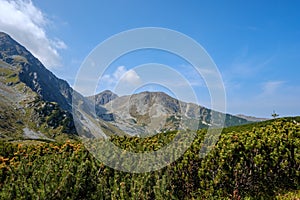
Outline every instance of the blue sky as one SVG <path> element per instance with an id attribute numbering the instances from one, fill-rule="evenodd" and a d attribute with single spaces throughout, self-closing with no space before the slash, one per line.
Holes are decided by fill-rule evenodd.
<path id="1" fill-rule="evenodd" d="M 120 32 L 135 28 L 148 27 L 161 27 L 176 30 L 192 38 L 204 47 L 216 64 L 222 76 L 226 91 L 228 112 L 234 114 L 240 113 L 260 117 L 269 117 L 274 110 L 282 116 L 289 116 L 300 115 L 300 81 L 299 77 L 300 67 L 300 1 L 232 1 L 154 1 L 108 1 L 59 0 L 43 1 L 35 0 L 31 1 L 25 0 L 12 1 L 0 0 L 0 29 L 10 34 L 30 50 L 55 74 L 73 84 L 78 70 L 85 57 L 100 43 L 111 36 Z M 193 82 L 200 82 L 193 85 L 200 103 L 209 107 L 210 103 L 209 94 L 202 81 L 187 70 L 189 66 L 184 60 L 172 55 L 162 52 L 149 50 L 130 54 L 121 58 L 112 64 L 106 75 L 109 80 L 120 77 L 117 73 L 135 73 L 131 69 L 140 64 L 151 62 L 166 64 L 183 74 Z M 113 82 L 101 86 L 99 90 L 112 87 Z M 41 50 L 41 43 L 46 50 Z M 13 19 L 8 21 L 6 17 Z M 151 89 L 148 85 L 145 89 Z"/>

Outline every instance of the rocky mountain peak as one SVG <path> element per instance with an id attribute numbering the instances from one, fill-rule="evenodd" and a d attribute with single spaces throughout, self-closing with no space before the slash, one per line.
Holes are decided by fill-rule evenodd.
<path id="1" fill-rule="evenodd" d="M 226 118 L 224 126 L 229 126 L 247 123 L 249 122 L 245 119 L 223 113 L 219 113 L 192 103 L 186 103 L 170 96 L 162 92 L 151 92 L 147 91 L 136 94 L 123 96 L 119 96 L 111 91 L 106 90 L 96 95 L 92 96 L 86 98 L 72 89 L 67 82 L 58 78 L 52 73 L 36 58 L 24 47 L 14 40 L 9 35 L 0 32 L 0 64 L 3 69 L 2 75 L 6 77 L 5 67 L 9 67 L 10 72 L 13 77 L 30 89 L 39 96 L 38 101 L 48 102 L 44 118 L 49 119 L 48 107 L 57 104 L 63 110 L 56 109 L 54 113 L 51 112 L 55 117 L 48 122 L 53 125 L 62 124 L 58 121 L 63 121 L 65 120 L 56 116 L 67 115 L 73 113 L 74 121 L 82 127 L 85 136 L 89 136 L 93 132 L 98 133 L 99 126 L 106 127 L 105 131 L 111 134 L 119 133 L 122 134 L 126 133 L 131 135 L 138 134 L 159 132 L 168 130 L 189 129 L 193 130 L 204 127 L 215 126 L 222 126 L 223 115 Z M 8 81 L 8 85 L 4 85 L 3 94 L 12 85 Z M 90 100 L 95 101 L 95 108 Z M 73 111 L 72 109 L 72 100 L 73 102 Z M 72 117 L 66 117 L 67 120 Z"/>
<path id="2" fill-rule="evenodd" d="M 3 32 L 0 32 L 0 48 L 1 50 L 0 55 L 0 59 L 4 60 L 5 62 L 10 63 L 13 61 L 13 57 L 17 55 L 20 56 L 24 56 L 22 57 L 27 58 L 30 54 L 30 52 L 26 50 L 27 49 L 18 43 L 7 34 Z"/>
<path id="3" fill-rule="evenodd" d="M 96 102 L 94 103 L 97 105 L 104 105 L 111 101 L 112 100 L 118 97 L 118 95 L 109 90 L 106 90 L 102 92 L 93 96 L 87 97 L 91 100 Z"/>
<path id="4" fill-rule="evenodd" d="M 16 67 L 16 72 L 18 75 L 20 80 L 24 83 L 34 91 L 38 93 L 41 98 L 46 101 L 53 102 L 57 102 L 63 109 L 71 111 L 72 94 L 73 90 L 72 89 L 67 82 L 56 77 L 54 74 L 44 67 L 44 65 L 36 58 L 23 46 L 17 42 L 8 35 L 6 33 L 0 32 L 0 59 L 9 64 Z"/>

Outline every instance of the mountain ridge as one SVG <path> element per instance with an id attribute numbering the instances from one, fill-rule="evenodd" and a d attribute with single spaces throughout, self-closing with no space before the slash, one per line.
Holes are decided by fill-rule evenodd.
<path id="1" fill-rule="evenodd" d="M 37 131 L 59 130 L 63 130 L 67 133 L 76 134 L 75 124 L 78 131 L 83 132 L 82 136 L 90 137 L 98 134 L 98 130 L 103 128 L 106 130 L 101 133 L 102 137 L 112 134 L 127 134 L 132 135 L 153 133 L 170 130 L 205 128 L 212 126 L 222 126 L 222 117 L 225 117 L 225 126 L 244 124 L 245 123 L 250 123 L 246 120 L 235 116 L 214 111 L 199 105 L 184 102 L 174 98 L 162 92 L 151 92 L 147 91 L 136 94 L 124 96 L 119 96 L 108 90 L 98 94 L 88 97 L 84 97 L 70 87 L 66 81 L 58 78 L 50 71 L 24 47 L 18 43 L 5 33 L 0 32 L 0 57 L 1 81 L 0 94 L 3 98 L 2 104 L 3 110 L 7 113 L 11 112 L 15 117 L 10 118 L 14 121 L 10 127 L 19 126 L 26 129 L 28 124 L 19 125 L 15 122 L 19 121 L 26 121 L 30 126 Z M 18 108 L 24 117 L 20 120 L 15 116 L 20 115 L 19 111 L 12 111 Z M 32 122 L 25 120 L 27 116 Z M 14 107 L 9 107 L 9 104 L 14 105 Z M 15 98 L 16 95 L 21 98 Z M 8 90 L 9 95 L 6 95 Z"/>
<path id="2" fill-rule="evenodd" d="M 43 99 L 50 102 L 57 102 L 64 109 L 71 111 L 72 100 L 72 96 L 73 90 L 66 81 L 58 78 L 49 70 L 43 66 L 43 64 L 28 51 L 25 47 L 18 43 L 7 34 L 3 32 L 0 32 L 0 47 L 1 51 L 0 55 L 0 59 L 9 64 L 13 66 L 16 65 L 19 67 L 19 71 L 18 75 L 21 81 L 25 83 L 28 86 L 34 91 L 38 93 L 41 97 Z"/>
<path id="3" fill-rule="evenodd" d="M 254 122 L 260 122 L 268 120 L 271 120 L 268 118 L 257 117 L 240 114 L 237 114 L 236 116 L 242 118 L 243 118 L 249 121 Z"/>
<path id="4" fill-rule="evenodd" d="M 224 114 L 193 103 L 187 103 L 174 98 L 163 92 L 153 92 L 145 91 L 130 95 L 119 96 L 111 91 L 106 90 L 88 98 L 91 100 L 97 98 L 98 102 L 105 102 L 98 97 L 106 96 L 106 94 L 113 94 L 114 98 L 101 104 L 107 111 L 107 114 L 111 114 L 114 120 L 109 120 L 116 126 L 123 130 L 131 133 L 132 134 L 138 132 L 159 132 L 169 130 L 206 128 L 213 126 L 222 127 L 224 122 L 224 127 L 235 125 L 239 125 L 249 123 L 247 119 L 240 118 L 230 114 Z M 97 113 L 98 117 L 104 113 Z M 97 105 L 97 101 L 93 102 Z"/>

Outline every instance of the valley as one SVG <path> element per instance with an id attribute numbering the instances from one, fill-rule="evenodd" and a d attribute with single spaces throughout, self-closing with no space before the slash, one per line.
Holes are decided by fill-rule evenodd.
<path id="1" fill-rule="evenodd" d="M 0 36 L 0 199 L 204 199 L 280 199 L 299 198 L 300 162 L 300 117 L 288 117 L 269 120 L 241 115 L 233 115 L 212 110 L 203 106 L 184 102 L 161 92 L 152 92 L 146 91 L 131 95 L 120 96 L 108 90 L 92 96 L 86 97 L 73 90 L 67 82 L 58 78 L 25 48 L 2 31 Z M 166 166 L 156 171 L 141 173 L 122 172 L 105 165 L 105 163 L 93 156 L 89 149 L 96 149 L 100 143 L 110 142 L 124 153 L 147 153 L 159 151 L 176 139 L 180 141 L 171 158 L 157 156 L 156 160 L 149 160 L 155 165 L 158 159 L 165 159 Z M 192 134 L 194 138 L 191 144 L 175 162 L 169 161 L 184 145 L 184 138 Z M 99 152 L 108 158 L 117 158 L 117 165 L 122 165 L 123 161 L 116 152 L 110 151 Z M 220 136 L 211 135 L 205 140 L 208 129 L 216 130 L 224 127 Z M 129 171 L 144 165 L 133 159 L 131 165 L 123 166 Z M 93 141 L 92 145 L 88 147 L 86 141 Z M 201 157 L 202 150 L 208 153 Z M 216 143 L 206 142 L 218 140 Z"/>

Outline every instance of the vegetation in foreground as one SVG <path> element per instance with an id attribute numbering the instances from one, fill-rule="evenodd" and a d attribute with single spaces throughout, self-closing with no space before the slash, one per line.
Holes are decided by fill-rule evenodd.
<path id="1" fill-rule="evenodd" d="M 126 173 L 109 168 L 94 158 L 84 147 L 80 142 L 51 143 L 41 142 L 1 142 L 0 147 L 0 199 L 275 199 L 300 199 L 300 127 L 299 118 L 279 119 L 261 125 L 247 126 L 226 129 L 208 155 L 202 159 L 198 156 L 206 130 L 199 130 L 192 145 L 179 160 L 158 171 L 140 174 Z M 169 132 L 147 138 L 123 137 L 111 137 L 112 141 L 124 149 L 137 152 L 157 150 L 175 137 L 178 132 Z"/>

